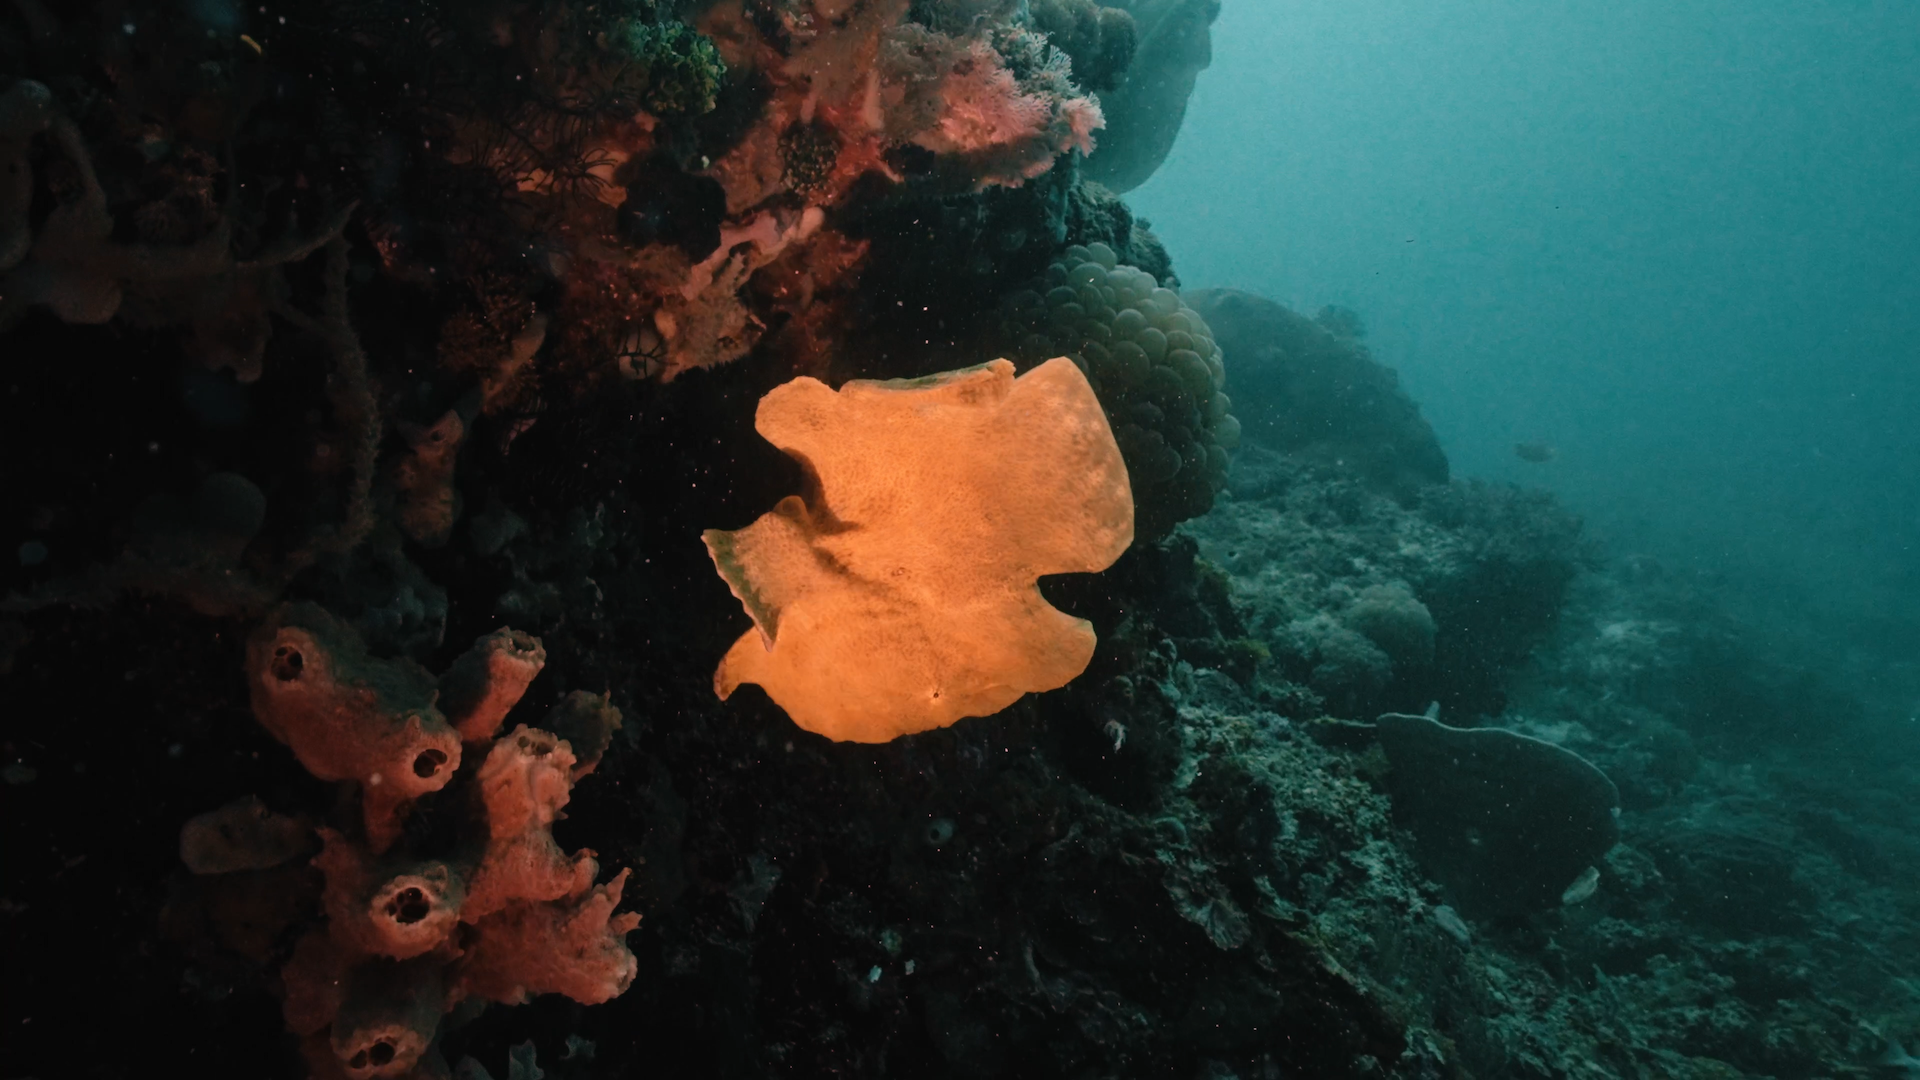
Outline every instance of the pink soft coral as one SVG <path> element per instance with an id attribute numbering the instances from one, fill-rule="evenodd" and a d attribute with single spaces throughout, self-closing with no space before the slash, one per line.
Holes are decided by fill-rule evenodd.
<path id="1" fill-rule="evenodd" d="M 1090 96 L 1079 96 L 1063 102 L 1060 109 L 1061 115 L 1068 125 L 1070 136 L 1069 146 L 1084 155 L 1091 155 L 1095 146 L 1093 132 L 1105 126 L 1105 119 L 1097 100 Z"/>
<path id="2" fill-rule="evenodd" d="M 1075 149 L 1088 154 L 1094 147 L 1092 132 L 1105 124 L 1097 102 L 1074 91 L 1063 66 L 1038 66 L 1032 78 L 1018 78 L 996 47 L 981 39 L 963 39 L 915 25 L 904 25 L 891 33 L 882 57 L 888 91 L 885 95 L 886 128 L 895 137 L 963 162 L 979 187 L 994 185 L 1016 186 L 1047 171 L 1059 155 Z"/>
<path id="3" fill-rule="evenodd" d="M 921 144 L 939 152 L 974 154 L 1042 136 L 1053 118 L 1052 103 L 1039 95 L 1024 93 L 1012 73 L 1003 66 L 997 54 L 982 41 L 969 43 L 966 53 L 954 63 L 940 90 L 946 106 L 932 130 L 921 137 Z"/>

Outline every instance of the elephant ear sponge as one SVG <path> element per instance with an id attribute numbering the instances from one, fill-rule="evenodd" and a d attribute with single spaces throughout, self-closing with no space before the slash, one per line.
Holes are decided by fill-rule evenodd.
<path id="1" fill-rule="evenodd" d="M 999 711 L 1023 695 L 1063 686 L 1084 671 L 1096 645 L 1092 626 L 1049 606 L 1036 587 L 1040 575 L 1105 570 L 1133 541 L 1133 504 L 1126 469 L 1100 404 L 1079 368 L 1061 357 L 1018 377 L 1007 360 L 914 380 L 852 381 L 836 392 L 814 378 L 798 378 L 766 394 L 757 410 L 759 432 L 811 470 L 809 497 L 790 496 L 746 529 L 703 534 L 716 566 L 755 623 L 726 654 L 714 677 L 723 700 L 743 682 L 757 683 L 802 727 L 839 741 L 881 742 Z"/>

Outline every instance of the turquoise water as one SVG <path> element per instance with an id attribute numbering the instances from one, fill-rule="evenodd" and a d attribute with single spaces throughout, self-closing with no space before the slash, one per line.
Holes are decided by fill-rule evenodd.
<path id="1" fill-rule="evenodd" d="M 1813 606 L 1904 619 L 1903 648 L 1920 648 L 1911 617 L 1920 588 L 1920 199 L 1920 7 L 1906 3 L 1429 3 L 1312 0 L 1284 4 L 1227 2 L 1213 30 L 1214 65 L 1202 74 L 1172 157 L 1130 200 L 1169 245 L 1186 285 L 1249 288 L 1309 312 L 1334 302 L 1362 313 L 1377 357 L 1394 367 L 1437 430 L 1458 473 L 1545 486 L 1561 494 L 1597 528 L 1681 563 L 1766 576 Z M 1514 443 L 1543 441 L 1560 452 L 1544 466 L 1516 459 Z"/>
<path id="2" fill-rule="evenodd" d="M 1920 6 L 1897 3 L 1353 3 L 1225 4 L 1182 131 L 1168 162 L 1128 199 L 1177 255 L 1184 284 L 1261 292 L 1309 315 L 1328 303 L 1360 312 L 1374 358 L 1393 367 L 1438 434 L 1455 474 L 1549 489 L 1585 520 L 1602 568 L 1577 583 L 1555 644 L 1539 649 L 1495 723 L 1580 749 L 1626 787 L 1621 839 L 1602 875 L 1616 902 L 1606 917 L 1570 915 L 1541 941 L 1475 939 L 1495 966 L 1568 968 L 1554 992 L 1642 1056 L 1636 1066 L 1563 1040 L 1557 1069 L 1506 1057 L 1498 1075 L 1916 1077 L 1920 1064 L 1899 1048 L 1915 1002 L 1913 878 L 1905 875 L 1920 798 L 1911 764 L 1920 748 L 1920 241 Z M 1230 557 L 1259 513 L 1243 505 L 1215 517 L 1213 556 Z M 1831 1016 L 1827 1047 L 1796 1063 L 1755 1049 L 1810 1037 L 1813 1012 Z M 1257 593 L 1262 567 L 1249 565 L 1235 584 Z M 1426 976 L 1420 990 L 1444 1001 L 1446 979 Z M 1631 864 L 1650 855 L 1659 872 L 1636 879 Z"/>

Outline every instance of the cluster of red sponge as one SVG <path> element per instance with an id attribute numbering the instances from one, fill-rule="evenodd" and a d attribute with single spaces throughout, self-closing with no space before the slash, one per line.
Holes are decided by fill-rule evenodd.
<path id="1" fill-rule="evenodd" d="M 282 971 L 287 1023 L 303 1041 L 315 1077 L 385 1078 L 445 1075 L 435 1042 L 447 1014 L 557 992 L 592 1005 L 624 992 L 637 967 L 624 939 L 640 916 L 615 913 L 628 872 L 600 885 L 592 851 L 562 852 L 550 832 L 577 781 L 596 767 L 621 717 L 604 697 L 576 692 L 556 706 L 538 729 L 522 724 L 496 739 L 499 727 L 546 660 L 537 638 L 504 629 L 483 637 L 438 680 L 412 661 L 371 658 L 352 628 L 314 605 L 282 607 L 254 636 L 248 649 L 248 677 L 255 716 L 316 776 L 357 786 L 360 822 L 318 830 L 324 847 L 313 863 L 325 874 L 324 924 L 307 933 Z M 416 800 L 430 796 L 467 825 L 452 842 L 411 838 L 406 827 Z"/>

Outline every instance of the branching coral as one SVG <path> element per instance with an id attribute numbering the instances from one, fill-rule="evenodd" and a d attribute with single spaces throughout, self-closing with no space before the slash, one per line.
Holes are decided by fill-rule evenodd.
<path id="1" fill-rule="evenodd" d="M 814 484 L 806 498 L 790 497 L 747 529 L 704 534 L 715 564 L 756 624 L 730 649 L 714 678 L 723 699 L 744 682 L 758 683 L 802 727 L 839 740 L 879 742 L 995 712 L 1026 694 L 1060 687 L 1084 671 L 1095 645 L 1092 627 L 1047 605 L 1035 585 L 1039 575 L 1104 570 L 1132 543 L 1133 506 L 1118 448 L 1083 375 L 1065 359 L 1048 362 L 1016 380 L 1012 364 L 1001 361 L 913 381 L 850 382 L 837 392 L 808 377 L 782 385 L 761 400 L 756 426 L 769 440 L 807 464 Z"/>
<path id="2" fill-rule="evenodd" d="M 278 612 L 250 642 L 247 667 L 257 716 L 317 777 L 354 781 L 363 799 L 360 828 L 321 828 L 325 924 L 305 936 L 282 972 L 288 1026 L 303 1038 L 316 1075 L 379 1078 L 432 1075 L 441 1016 L 465 1001 L 518 1004 L 537 994 L 561 992 L 583 1003 L 601 1003 L 625 990 L 637 968 L 623 941 L 640 916 L 615 914 L 627 874 L 597 887 L 598 864 L 589 850 L 566 854 L 550 833 L 576 782 L 596 764 L 620 716 L 604 699 L 578 692 L 563 700 L 546 722 L 582 738 L 588 757 L 581 761 L 565 737 L 524 724 L 486 745 L 545 661 L 539 640 L 505 629 L 482 638 L 437 682 L 416 664 L 372 658 L 352 630 L 313 605 L 295 605 Z M 290 824 L 268 815 L 255 799 L 196 819 L 182 833 L 182 851 L 202 873 L 285 859 Z M 442 812 L 468 819 L 456 842 L 401 835 L 413 801 L 439 793 L 460 776 Z M 462 733 L 473 748 L 487 747 L 480 768 L 459 773 Z M 458 732 L 433 702 L 443 689 Z"/>

